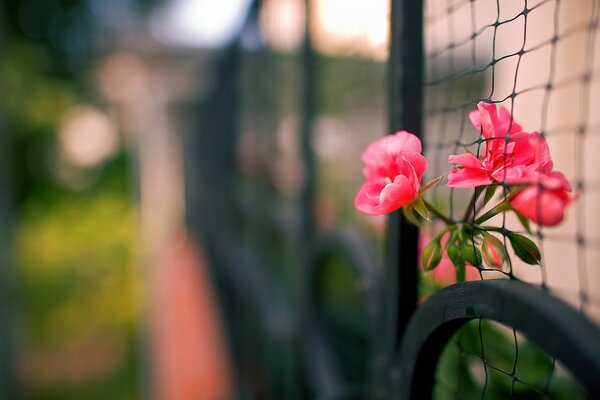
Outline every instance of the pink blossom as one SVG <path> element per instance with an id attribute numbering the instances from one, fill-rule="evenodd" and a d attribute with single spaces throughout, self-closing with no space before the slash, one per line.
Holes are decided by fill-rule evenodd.
<path id="1" fill-rule="evenodd" d="M 359 190 L 354 201 L 355 207 L 361 212 L 372 215 L 379 215 L 389 213 L 413 202 L 417 198 L 421 179 L 424 174 L 428 164 L 427 159 L 421 154 L 422 148 L 420 140 L 414 135 L 405 131 L 401 131 L 394 134 L 386 136 L 370 144 L 360 158 L 365 164 L 363 173 L 367 180 Z"/>
<path id="2" fill-rule="evenodd" d="M 477 108 L 479 109 L 470 112 L 469 117 L 475 129 L 482 132 L 485 138 L 499 137 L 504 138 L 507 132 L 511 134 L 521 132 L 522 128 L 521 125 L 512 120 L 510 112 L 505 107 L 501 107 L 498 114 L 496 104 L 492 103 L 487 103 L 482 101 L 478 103 Z"/>
<path id="3" fill-rule="evenodd" d="M 549 149 L 545 139 L 538 132 L 529 133 L 521 131 L 521 126 L 513 121 L 508 110 L 502 106 L 498 115 L 495 104 L 480 102 L 477 110 L 470 113 L 470 118 L 474 127 L 480 130 L 485 141 L 483 158 L 479 158 L 469 152 L 458 155 L 450 155 L 448 161 L 458 166 L 448 174 L 448 186 L 466 188 L 489 185 L 500 182 L 512 184 L 532 182 L 539 176 L 538 172 L 549 172 L 552 168 Z"/>
<path id="4" fill-rule="evenodd" d="M 565 208 L 576 198 L 571 194 L 572 190 L 568 181 L 562 173 L 554 171 L 539 177 L 539 183 L 534 183 L 529 186 L 517 194 L 511 201 L 512 206 L 520 213 L 529 219 L 541 225 L 548 226 L 554 226 L 558 224 L 563 220 Z"/>

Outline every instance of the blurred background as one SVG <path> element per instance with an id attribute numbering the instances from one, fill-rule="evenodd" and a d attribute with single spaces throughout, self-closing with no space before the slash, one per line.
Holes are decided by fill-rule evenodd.
<path id="1" fill-rule="evenodd" d="M 242 232 L 264 248 L 270 239 L 280 241 L 263 255 L 270 266 L 288 257 L 295 227 L 303 224 L 295 201 L 305 184 L 300 135 L 303 128 L 303 53 L 307 25 L 312 26 L 320 88 L 315 98 L 314 138 L 322 164 L 316 189 L 319 230 L 332 226 L 337 218 L 349 218 L 377 235 L 384 221 L 363 218 L 354 213 L 351 200 L 361 177 L 357 158 L 364 145 L 385 132 L 386 111 L 384 83 L 389 2 L 382 0 L 368 2 L 332 0 L 311 2 L 310 18 L 303 0 L 222 0 L 1 0 L 0 5 L 0 382 L 1 399 L 227 399 L 234 391 L 230 353 L 239 351 L 225 345 L 239 316 L 253 310 L 236 311 L 232 327 L 222 319 L 216 296 L 229 293 L 228 282 L 214 286 L 207 260 L 218 259 L 211 241 L 226 236 L 230 252 L 240 251 L 234 242 Z M 248 232 L 257 225 L 235 225 L 236 232 L 225 231 L 230 222 L 217 220 L 232 196 L 263 207 L 253 218 L 284 218 L 288 233 L 273 238 L 273 232 Z M 293 265 L 275 267 L 286 285 L 271 286 L 288 302 L 297 302 L 297 293 L 286 293 L 293 285 Z M 270 322 L 289 345 L 293 340 L 288 309 Z M 297 380 L 290 350 L 283 357 L 283 382 Z M 215 181 L 228 179 L 234 165 L 242 171 L 234 189 Z M 257 332 L 246 334 L 246 340 L 258 340 Z M 202 193 L 206 190 L 218 193 L 217 199 Z M 265 377 L 248 385 L 265 385 Z"/>
<path id="2" fill-rule="evenodd" d="M 367 144 L 388 132 L 387 75 L 390 0 L 0 0 L 0 399 L 294 399 L 321 393 L 344 393 L 343 398 L 365 398 L 369 376 L 380 367 L 371 355 L 377 353 L 382 304 L 381 264 L 386 218 L 365 216 L 354 211 L 353 198 L 362 180 L 359 156 Z M 508 107 L 526 130 L 545 133 L 557 164 L 581 194 L 561 228 L 534 231 L 546 259 L 541 270 L 514 263 L 517 278 L 546 288 L 596 320 L 600 314 L 600 275 L 593 265 L 598 255 L 597 114 L 588 111 L 597 104 L 600 87 L 595 64 L 598 9 L 595 1 L 511 1 L 425 1 L 425 143 L 431 162 L 430 177 L 447 172 L 446 157 L 479 134 L 464 122 L 478 100 L 491 99 Z M 466 394 L 482 385 L 482 369 L 461 354 L 447 354 L 440 364 L 440 375 L 461 383 Z M 516 333 L 491 326 L 487 353 L 501 365 L 516 365 Z M 548 358 L 519 336 L 524 375 L 539 383 L 548 377 Z M 447 259 L 434 273 L 422 273 L 421 298 L 456 279 Z M 430 195 L 446 210 L 463 209 L 469 197 L 441 188 Z M 575 385 L 558 366 L 554 388 L 549 381 L 544 390 L 572 395 Z M 511 383 L 500 377 L 488 388 L 489 398 L 504 398 Z M 482 329 L 470 325 L 461 333 L 462 343 L 479 343 Z M 499 277 L 474 271 L 469 280 Z M 309 266 L 317 263 L 324 267 L 317 274 Z M 522 396 L 535 393 L 524 386 Z"/>

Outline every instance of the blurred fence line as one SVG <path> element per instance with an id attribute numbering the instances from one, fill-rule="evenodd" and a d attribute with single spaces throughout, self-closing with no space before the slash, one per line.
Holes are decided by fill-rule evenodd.
<path id="1" fill-rule="evenodd" d="M 371 235 L 338 223 L 323 230 L 320 219 L 327 215 L 321 200 L 324 162 L 317 153 L 318 121 L 327 112 L 325 65 L 351 69 L 352 58 L 332 60 L 312 48 L 311 1 L 304 2 L 305 18 L 303 46 L 296 53 L 280 54 L 266 46 L 259 23 L 261 1 L 252 6 L 240 37 L 223 50 L 215 67 L 216 77 L 211 93 L 198 104 L 196 120 L 188 125 L 184 138 L 188 225 L 206 247 L 232 350 L 237 398 L 454 398 L 463 395 L 500 396 L 535 395 L 552 398 L 575 386 L 552 387 L 552 382 L 578 381 L 591 398 L 600 395 L 597 379 L 600 373 L 600 338 L 596 324 L 586 315 L 564 304 L 549 290 L 514 280 L 459 283 L 434 295 L 418 307 L 423 276 L 417 268 L 419 232 L 395 212 L 387 223 L 383 268 L 375 259 Z M 448 74 L 449 83 L 462 73 L 451 70 L 463 64 L 452 61 L 448 70 L 422 37 L 434 20 L 454 17 L 454 13 L 466 6 L 476 15 L 477 2 L 452 2 L 429 14 L 422 1 L 396 0 L 391 3 L 391 40 L 388 67 L 389 132 L 405 129 L 420 135 L 431 153 L 449 149 L 436 135 L 422 129 L 435 115 L 435 94 L 450 90 L 431 78 L 430 70 Z M 279 132 L 290 123 L 299 176 L 278 174 Z M 445 391 L 439 377 L 451 373 L 445 355 L 455 343 L 460 348 L 454 362 L 468 385 Z M 512 371 L 505 371 L 484 355 L 486 347 L 492 354 L 497 344 L 507 354 L 517 348 Z M 493 30 L 510 22 L 500 2 L 488 2 L 489 10 L 497 10 L 497 19 L 486 27 Z M 543 370 L 544 382 L 529 382 L 521 376 L 527 368 Z M 481 94 L 474 94 L 457 107 L 463 114 L 468 112 Z M 463 124 L 450 117 L 441 132 L 455 128 L 461 136 Z M 353 96 L 353 89 L 343 86 L 333 103 Z M 482 343 L 472 354 L 464 351 L 462 343 Z M 525 3 L 518 16 L 533 13 L 537 6 Z M 452 36 L 446 36 L 448 52 L 459 46 Z M 464 70 L 466 77 L 477 73 L 477 64 Z M 594 11 L 589 29 L 597 30 L 597 16 Z M 491 67 L 502 61 L 502 56 L 493 53 Z M 482 33 L 473 25 L 470 40 Z M 352 81 L 353 76 L 340 73 L 339 79 Z M 447 140 L 453 147 L 459 138 L 451 135 Z M 440 112 L 449 114 L 453 109 L 449 103 Z M 484 336 L 496 339 L 484 346 Z M 575 376 L 567 379 L 562 366 Z M 505 386 L 499 382 L 505 378 L 513 381 Z M 474 78 L 472 88 L 483 87 Z M 515 368 L 519 360 L 530 364 Z M 469 364 L 473 358 L 482 366 Z M 492 377 L 500 370 L 502 378 Z"/>

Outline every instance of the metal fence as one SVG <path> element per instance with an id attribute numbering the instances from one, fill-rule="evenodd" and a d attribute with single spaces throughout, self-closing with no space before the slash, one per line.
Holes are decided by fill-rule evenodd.
<path id="1" fill-rule="evenodd" d="M 263 35 L 266 2 L 254 2 L 240 36 L 221 54 L 212 91 L 197 107 L 197 117 L 185 138 L 188 224 L 206 248 L 226 325 L 235 372 L 236 396 L 242 399 L 345 398 L 600 398 L 600 335 L 598 325 L 600 275 L 595 265 L 598 179 L 593 149 L 600 149 L 594 106 L 598 104 L 598 71 L 595 65 L 598 1 L 426 1 L 394 0 L 391 4 L 390 52 L 386 70 L 384 63 L 322 55 L 313 48 L 310 2 L 306 2 L 302 45 L 294 52 L 275 52 Z M 532 272 L 513 260 L 506 271 L 479 270 L 479 280 L 441 287 L 418 269 L 419 232 L 396 212 L 389 217 L 383 235 L 376 228 L 350 214 L 351 206 L 330 206 L 337 196 L 351 204 L 352 188 L 334 176 L 342 169 L 359 171 L 343 158 L 328 161 L 318 154 L 327 126 L 343 133 L 329 138 L 334 149 L 349 142 L 361 145 L 373 138 L 355 133 L 368 121 L 372 135 L 384 131 L 386 91 L 389 133 L 405 128 L 421 137 L 433 166 L 432 177 L 447 169 L 445 158 L 461 147 L 478 146 L 479 133 L 466 127 L 467 114 L 480 99 L 504 104 L 561 149 L 555 161 L 566 166 L 579 194 L 569 225 L 558 231 L 537 230 L 535 235 L 545 257 L 544 265 Z M 451 212 L 465 201 L 458 192 L 441 188 L 431 198 Z M 377 248 L 382 248 L 383 262 L 378 261 Z"/>

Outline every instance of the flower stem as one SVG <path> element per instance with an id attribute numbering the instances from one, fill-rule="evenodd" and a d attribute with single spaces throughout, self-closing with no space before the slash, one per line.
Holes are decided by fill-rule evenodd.
<path id="1" fill-rule="evenodd" d="M 446 225 L 455 225 L 455 222 L 449 218 L 444 215 L 437 209 L 427 201 L 423 199 L 423 201 L 429 211 L 435 216 L 439 219 L 446 223 Z"/>
<path id="2" fill-rule="evenodd" d="M 465 211 L 465 213 L 462 219 L 463 222 L 467 222 L 471 217 L 472 214 L 471 214 L 475 206 L 477 199 L 482 191 L 483 190 L 477 190 L 480 188 L 476 187 L 475 186 L 475 190 L 468 206 Z"/>

